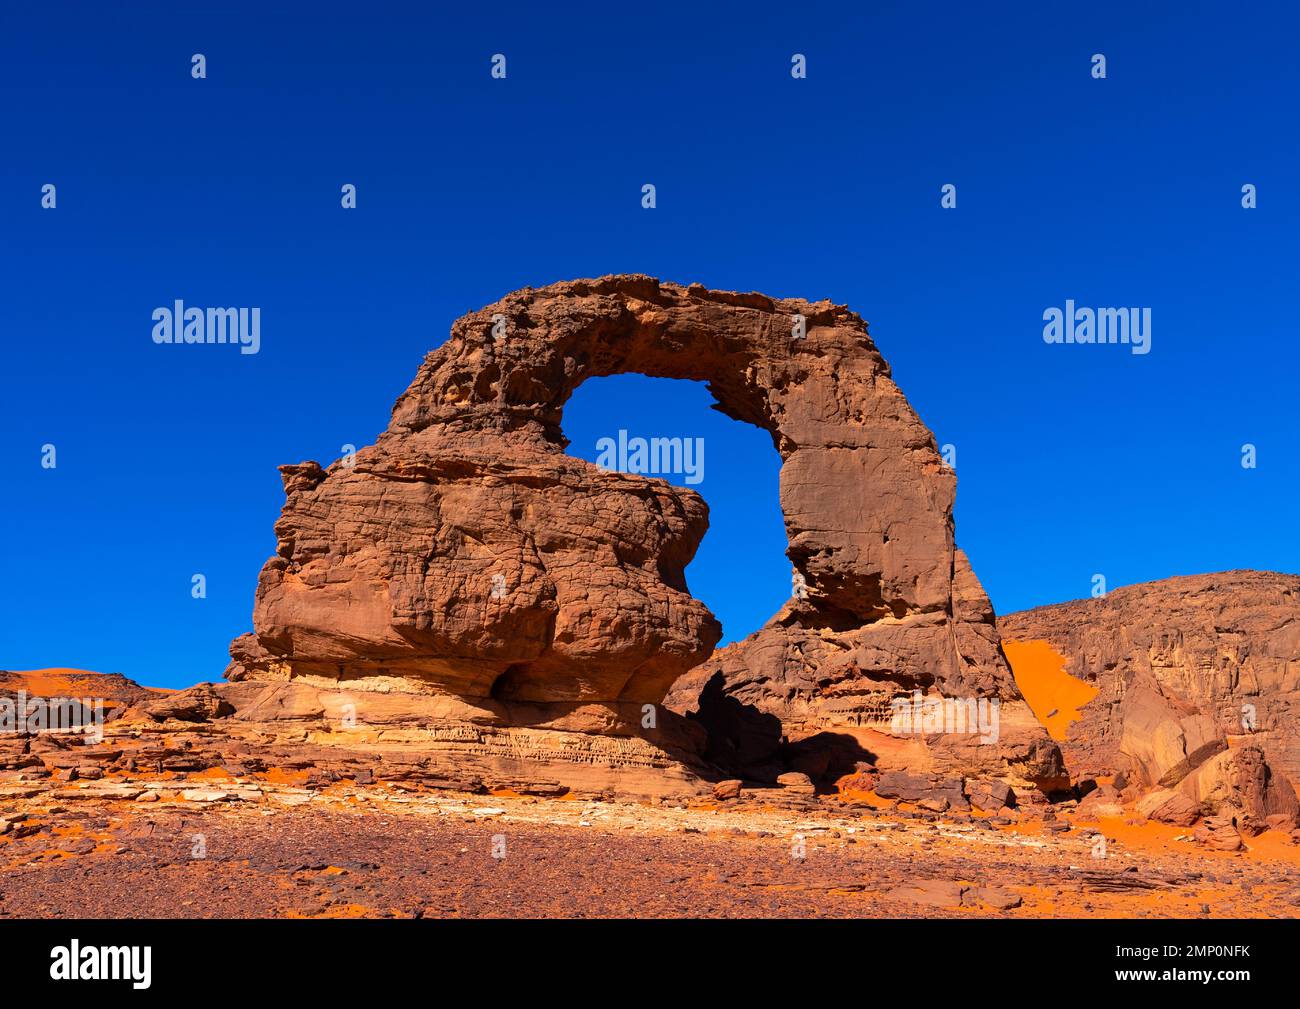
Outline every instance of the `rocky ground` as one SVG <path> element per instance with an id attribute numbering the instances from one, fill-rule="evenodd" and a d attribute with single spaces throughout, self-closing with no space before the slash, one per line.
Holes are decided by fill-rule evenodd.
<path id="1" fill-rule="evenodd" d="M 1260 834 L 1234 853 L 1195 843 L 1191 832 L 1131 815 L 1090 821 L 1067 803 L 1046 814 L 941 816 L 872 795 L 801 797 L 745 792 L 736 800 L 675 806 L 456 793 L 389 784 L 306 786 L 307 772 L 275 770 L 236 777 L 212 770 L 62 783 L 8 773 L 0 787 L 0 860 L 4 880 L 0 917 L 484 917 L 719 916 L 1296 917 L 1300 912 L 1300 844 L 1279 830 Z"/>
<path id="2" fill-rule="evenodd" d="M 1271 769 L 1290 760 L 1291 612 L 1285 608 L 1268 633 L 1241 634 L 1222 612 L 1213 625 L 1238 640 L 1231 651 L 1183 636 L 1167 660 L 1163 625 L 1115 636 L 1131 644 L 1132 656 L 1076 643 L 1049 621 L 1060 607 L 1014 618 L 1045 659 L 1040 670 L 1024 656 L 1013 660 L 1034 709 L 1085 771 L 1051 792 L 953 772 L 900 770 L 890 736 L 858 729 L 879 761 L 837 778 L 788 771 L 771 782 L 690 778 L 637 742 L 559 732 L 541 749 L 504 730 L 485 743 L 414 720 L 408 695 L 327 691 L 291 683 L 202 685 L 180 692 L 144 688 L 121 676 L 62 669 L 0 673 L 0 707 L 31 697 L 93 697 L 105 702 L 102 738 L 10 728 L 0 735 L 0 917 L 776 917 L 1295 917 L 1300 915 L 1300 837 L 1289 783 Z M 1238 693 L 1261 713 L 1257 727 L 1233 733 Z M 343 722 L 331 706 L 357 700 L 355 724 Z M 1134 667 L 1121 685 L 1108 681 L 1110 667 Z"/>

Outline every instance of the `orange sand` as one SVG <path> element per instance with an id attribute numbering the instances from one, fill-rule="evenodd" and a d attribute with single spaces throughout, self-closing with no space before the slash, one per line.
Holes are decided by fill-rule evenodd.
<path id="1" fill-rule="evenodd" d="M 201 781 L 222 781 L 231 780 L 232 776 L 224 767 L 211 767 L 200 771 L 187 772 L 187 779 Z"/>
<path id="2" fill-rule="evenodd" d="M 1097 695 L 1099 689 L 1072 676 L 1065 669 L 1066 660 L 1045 640 L 1018 641 L 1003 639 L 1003 648 L 1018 686 L 1034 714 L 1054 740 L 1066 740 L 1070 723 L 1081 718 L 1079 710 Z"/>
<path id="3" fill-rule="evenodd" d="M 310 776 L 306 770 L 289 770 L 277 767 L 271 767 L 266 771 L 256 776 L 269 783 L 287 785 L 304 785 Z"/>
<path id="4" fill-rule="evenodd" d="M 97 696 L 102 688 L 103 674 L 94 671 L 65 667 L 52 667 L 32 670 L 9 670 L 10 675 L 22 678 L 21 686 L 29 695 L 44 697 Z M 178 692 L 174 689 L 144 687 L 153 694 L 172 694 Z M 107 698 L 105 708 L 116 707 L 119 701 Z"/>
<path id="5" fill-rule="evenodd" d="M 894 800 L 887 800 L 880 797 L 873 791 L 840 787 L 836 797 L 843 802 L 853 802 L 862 803 L 876 809 L 888 809 L 894 805 Z"/>
<path id="6" fill-rule="evenodd" d="M 1244 852 L 1222 852 L 1200 845 L 1193 846 L 1191 839 L 1194 828 L 1170 825 L 1149 820 L 1139 823 L 1117 818 L 1102 818 L 1095 820 L 1074 820 L 1075 830 L 1085 837 L 1096 830 L 1116 840 L 1129 850 L 1140 850 L 1153 854 L 1171 854 L 1184 856 L 1193 849 L 1198 857 L 1225 860 L 1245 857 L 1259 860 L 1300 864 L 1300 847 L 1290 841 L 1289 835 L 1278 831 L 1269 831 L 1254 837 L 1243 836 Z"/>
<path id="7" fill-rule="evenodd" d="M 94 691 L 93 682 L 100 675 L 90 671 L 68 668 L 47 668 L 27 671 L 12 671 L 16 676 L 20 676 L 24 679 L 23 687 L 30 696 L 54 697 L 78 695 Z"/>

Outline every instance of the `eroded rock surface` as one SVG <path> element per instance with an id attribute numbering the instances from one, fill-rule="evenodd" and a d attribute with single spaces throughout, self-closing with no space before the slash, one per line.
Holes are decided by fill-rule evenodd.
<path id="1" fill-rule="evenodd" d="M 1119 775 L 1135 787 L 1175 791 L 1207 812 L 1221 811 L 1230 823 L 1249 832 L 1263 830 L 1270 816 L 1294 823 L 1297 807 L 1294 785 L 1300 772 L 1300 577 L 1270 572 L 1236 571 L 1176 578 L 1117 589 L 1103 597 L 1039 608 L 999 618 L 999 630 L 1009 640 L 1046 640 L 1065 659 L 1067 673 L 1099 688 L 1060 744 L 1075 775 Z M 1163 803 L 1179 823 L 1189 817 L 1187 802 Z"/>
<path id="2" fill-rule="evenodd" d="M 430 716 L 448 723 L 636 737 L 686 753 L 710 730 L 718 741 L 709 753 L 732 770 L 774 778 L 790 769 L 819 777 L 876 760 L 863 736 L 889 727 L 891 699 L 912 692 L 1003 700 L 1002 744 L 907 740 L 905 764 L 918 770 L 1008 772 L 1025 781 L 1060 778 L 1059 756 L 1022 703 L 1001 653 L 989 601 L 953 540 L 954 475 L 939 458 L 934 438 L 907 403 L 858 316 L 840 305 L 682 287 L 633 274 L 522 290 L 456 321 L 449 340 L 428 356 L 376 444 L 326 468 L 312 462 L 282 467 L 287 500 L 276 528 L 277 552 L 260 573 L 252 633 L 232 643 L 231 681 L 282 681 L 422 697 Z M 571 392 L 587 378 L 627 372 L 706 381 L 722 413 L 767 429 L 782 459 L 780 491 L 798 592 L 756 635 L 710 659 L 721 628 L 705 606 L 689 594 L 683 573 L 708 525 L 701 496 L 656 479 L 610 472 L 566 455 L 560 413 Z M 697 702 L 706 689 L 761 727 L 754 760 L 729 740 L 723 712 Z M 661 709 L 670 686 L 698 666 Z"/>
<path id="3" fill-rule="evenodd" d="M 397 707 L 367 709 L 374 725 L 344 730 L 328 711 L 341 692 L 320 692 L 303 684 L 243 682 L 219 688 L 235 712 L 213 714 L 208 684 L 177 693 L 150 690 L 117 678 L 78 674 L 88 696 L 132 692 L 140 698 L 105 723 L 102 740 L 63 733 L 0 733 L 0 917 L 243 916 L 325 917 L 576 916 L 777 916 L 1284 917 L 1300 906 L 1300 833 L 1271 817 L 1265 833 L 1244 832 L 1231 816 L 1206 818 L 1191 832 L 1175 821 L 1126 830 L 1132 807 L 1064 800 L 1049 810 L 999 807 L 1011 794 L 1004 785 L 890 771 L 857 775 L 863 794 L 815 792 L 808 776 L 790 771 L 788 788 L 730 780 L 693 802 L 621 801 L 619 789 L 592 790 L 617 769 L 589 764 L 586 784 L 574 789 L 537 780 L 535 764 L 522 782 L 491 770 L 472 748 L 460 753 L 462 779 L 449 779 L 427 737 L 418 741 Z M 5 678 L 30 698 L 69 680 L 40 672 Z M 574 743 L 610 741 L 601 735 L 558 732 Z M 1092 793 L 1118 803 L 1110 785 Z"/>

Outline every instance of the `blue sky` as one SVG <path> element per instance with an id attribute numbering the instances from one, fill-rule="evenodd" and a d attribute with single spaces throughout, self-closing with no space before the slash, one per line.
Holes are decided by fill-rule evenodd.
<path id="1" fill-rule="evenodd" d="M 0 334 L 0 463 L 6 548 L 0 561 L 0 668 L 76 665 L 172 687 L 221 676 L 228 639 L 250 628 L 253 591 L 283 497 L 275 465 L 310 458 L 328 462 L 383 430 L 393 402 L 456 317 L 523 285 L 617 272 L 846 303 L 863 315 L 909 401 L 958 459 L 957 536 L 1000 612 L 1087 595 L 1096 572 L 1114 586 L 1177 574 L 1245 567 L 1300 571 L 1296 321 L 1300 72 L 1295 8 L 1222 4 L 786 5 L 498 5 L 481 9 L 378 2 L 344 9 L 292 4 L 7 4 L 0 14 Z M 712 527 L 687 578 L 735 639 L 760 625 L 789 593 L 774 451 L 765 434 L 709 412 L 707 392 L 692 384 L 624 376 L 586 384 L 565 414 L 574 453 L 594 460 L 599 436 L 631 433 L 704 437 Z M 262 352 L 153 345 L 151 311 L 180 297 L 192 305 L 261 307 Z M 1150 307 L 1153 350 L 1044 344 L 1042 313 L 1065 304 Z M 358 186 L 357 210 L 339 207 L 342 184 Z M 489 77 L 491 54 L 507 55 L 507 79 Z M 790 77 L 791 54 L 807 55 L 808 79 Z M 207 56 L 207 80 L 190 78 L 191 54 Z M 957 186 L 957 208 L 940 209 L 940 186 Z M 1258 209 L 1241 208 L 1244 183 L 1258 186 Z M 207 576 L 207 599 L 191 599 L 192 574 Z M 1092 54 L 1106 54 L 1107 79 L 1090 76 Z M 1242 444 L 1257 446 L 1258 468 L 1242 469 Z M 40 208 L 44 184 L 57 185 L 57 209 Z M 657 208 L 640 207 L 645 182 L 657 185 Z M 57 446 L 57 469 L 40 468 L 45 443 Z"/>

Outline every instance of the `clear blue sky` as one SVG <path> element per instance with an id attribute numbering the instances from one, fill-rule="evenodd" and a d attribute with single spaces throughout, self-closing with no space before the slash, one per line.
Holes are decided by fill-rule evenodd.
<path id="1" fill-rule="evenodd" d="M 229 638 L 248 630 L 257 571 L 273 550 L 282 462 L 337 459 L 343 443 L 367 444 L 385 427 L 392 403 L 455 318 L 524 285 L 631 270 L 714 287 L 837 300 L 859 310 L 913 405 L 942 442 L 957 446 L 957 535 L 1000 612 L 1087 595 L 1094 572 L 1117 584 L 1239 566 L 1300 571 L 1297 311 L 1299 18 L 1291 5 L 1081 3 L 1077 4 L 486 5 L 85 3 L 5 6 L 0 14 L 0 465 L 5 548 L 0 555 L 0 669 L 69 664 L 174 687 L 221 676 Z M 704 437 L 713 527 L 687 577 L 734 639 L 757 627 L 789 593 L 774 451 L 766 435 L 711 413 L 702 386 L 620 377 L 583 386 L 565 419 L 573 453 L 595 459 L 595 439 L 618 432 Z M 180 297 L 192 305 L 261 307 L 262 352 L 153 345 L 151 311 Z M 1042 312 L 1070 298 L 1080 305 L 1151 307 L 1153 351 L 1044 344 Z M 340 209 L 342 184 L 358 185 L 358 210 Z M 207 55 L 207 80 L 190 78 L 191 54 Z M 491 54 L 507 55 L 507 79 L 490 79 Z M 808 79 L 791 79 L 791 54 L 807 55 Z M 208 598 L 191 599 L 191 574 L 207 576 Z M 943 184 L 957 185 L 957 209 L 939 208 Z M 1258 209 L 1240 207 L 1244 183 L 1258 186 Z M 57 445 L 57 470 L 39 466 L 44 443 Z M 39 207 L 43 184 L 57 185 L 57 209 Z M 1091 77 L 1091 54 L 1106 54 L 1107 79 Z M 1245 442 L 1258 446 L 1258 468 L 1240 466 Z M 640 207 L 645 182 L 657 185 L 657 209 Z"/>

